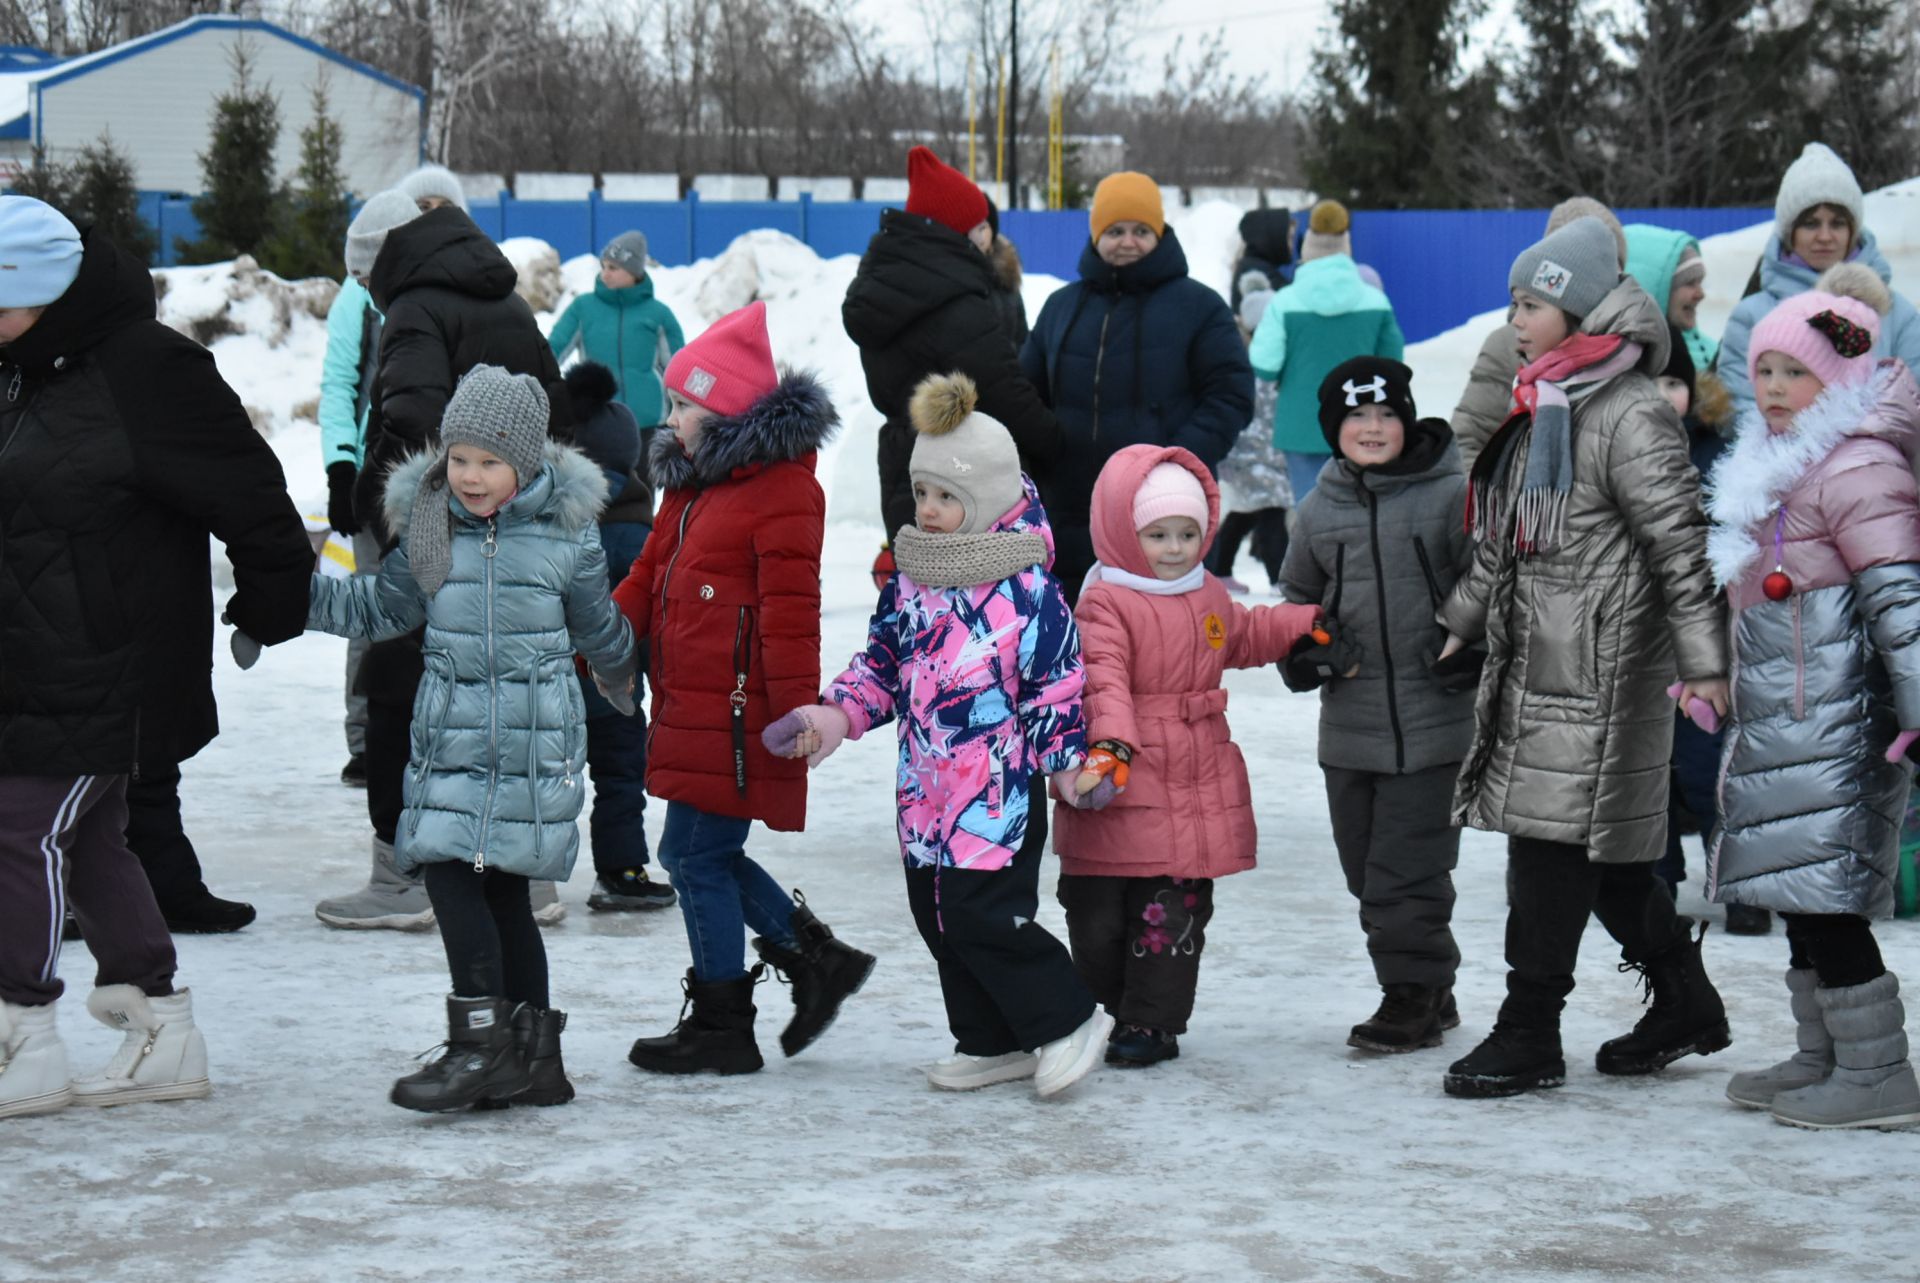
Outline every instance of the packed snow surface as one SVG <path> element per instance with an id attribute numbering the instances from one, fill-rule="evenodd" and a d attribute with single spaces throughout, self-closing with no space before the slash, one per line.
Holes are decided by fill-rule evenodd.
<path id="1" fill-rule="evenodd" d="M 344 642 L 317 634 L 275 649 L 244 675 L 217 652 L 224 735 L 185 768 L 185 816 L 215 892 L 255 902 L 261 918 L 238 936 L 179 939 L 180 969 L 212 1051 L 214 1098 L 0 1123 L 0 1280 L 687 1280 L 1371 1280 L 1914 1279 L 1913 1135 L 1797 1132 L 1724 1101 L 1726 1075 L 1791 1052 L 1783 938 L 1706 937 L 1707 965 L 1727 998 L 1736 1045 L 1643 1080 L 1599 1078 L 1591 1051 L 1640 1017 L 1639 990 L 1596 925 L 1566 1014 L 1567 1086 L 1510 1102 L 1455 1101 L 1440 1092 L 1442 1070 L 1486 1032 L 1502 994 L 1503 842 L 1469 832 L 1458 871 L 1461 1027 L 1438 1050 L 1373 1058 L 1343 1044 L 1379 996 L 1330 840 L 1315 750 L 1316 699 L 1287 693 L 1271 669 L 1231 674 L 1229 715 L 1253 773 L 1262 862 L 1219 886 L 1195 1017 L 1179 1060 L 1140 1072 L 1102 1070 L 1054 1102 L 1016 1083 L 965 1096 L 931 1092 L 918 1069 L 951 1049 L 934 970 L 908 917 L 893 830 L 891 734 L 849 744 L 815 773 L 807 833 L 753 832 L 748 848 L 844 937 L 881 957 L 872 979 L 815 1047 L 788 1062 L 776 1050 L 788 996 L 776 983 L 758 990 L 767 1070 L 751 1077 L 683 1080 L 645 1076 L 624 1061 L 629 1042 L 675 1022 L 687 953 L 679 913 L 607 916 L 585 910 L 592 869 L 585 857 L 562 892 L 571 914 L 548 934 L 554 1002 L 572 1013 L 564 1050 L 580 1098 L 564 1108 L 431 1118 L 390 1107 L 385 1092 L 443 1033 L 444 964 L 437 936 L 329 931 L 311 905 L 364 878 L 368 835 L 363 796 L 337 784 Z M 859 645 L 874 593 L 864 570 L 882 536 L 873 513 L 873 415 L 837 312 L 854 260 L 820 262 L 786 238 L 757 233 L 712 262 L 656 274 L 691 333 L 754 291 L 769 300 L 776 351 L 824 373 L 849 426 L 821 466 L 833 508 L 824 560 L 824 664 L 833 673 Z M 301 327 L 277 350 L 239 335 L 214 345 L 225 373 L 273 410 L 275 444 L 304 507 L 324 505 L 316 430 L 284 409 L 316 388 L 320 346 Z M 64 951 L 63 1029 L 80 1067 L 103 1064 L 118 1039 L 84 1015 L 90 961 L 77 943 Z M 1444 413 L 1485 327 L 1414 349 L 1426 411 Z M 1899 921 L 1880 931 L 1890 967 L 1920 978 L 1920 925 Z M 1709 245 L 1710 285 L 1743 277 L 1750 250 Z M 1699 851 L 1681 905 L 1717 925 L 1722 912 L 1699 901 Z M 1041 919 L 1064 937 L 1048 862 Z M 572 291 L 591 282 L 590 260 L 564 266 Z M 1920 239 L 1910 236 L 1895 254 L 1910 280 Z M 1054 283 L 1029 280 L 1030 309 Z"/>

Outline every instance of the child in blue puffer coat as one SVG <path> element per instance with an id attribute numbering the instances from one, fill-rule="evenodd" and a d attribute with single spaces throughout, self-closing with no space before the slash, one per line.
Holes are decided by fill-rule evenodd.
<path id="1" fill-rule="evenodd" d="M 417 693 L 403 814 L 394 845 L 400 870 L 422 868 L 452 972 L 447 1053 L 394 1085 L 393 1103 L 426 1113 L 508 1103 L 559 1104 L 573 1098 L 558 1045 L 565 1014 L 549 1007 L 546 954 L 529 902 L 529 878 L 566 880 L 577 852 L 586 746 L 585 710 L 572 663 L 577 650 L 615 704 L 630 714 L 635 651 L 631 628 L 612 604 L 596 518 L 608 488 L 600 469 L 577 451 L 547 444 L 548 401 L 538 380 L 482 364 L 461 379 L 441 422 L 442 453 L 417 455 L 393 470 L 386 487 L 386 518 L 401 540 L 374 578 L 314 579 L 308 627 L 376 640 L 404 635 L 425 622 L 425 675 Z"/>

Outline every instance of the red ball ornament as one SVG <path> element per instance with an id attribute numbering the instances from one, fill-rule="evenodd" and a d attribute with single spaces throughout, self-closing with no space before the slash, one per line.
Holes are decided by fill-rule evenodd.
<path id="1" fill-rule="evenodd" d="M 1783 601 L 1793 593 L 1793 580 L 1781 570 L 1776 569 L 1765 576 L 1762 583 L 1763 594 L 1771 601 Z"/>

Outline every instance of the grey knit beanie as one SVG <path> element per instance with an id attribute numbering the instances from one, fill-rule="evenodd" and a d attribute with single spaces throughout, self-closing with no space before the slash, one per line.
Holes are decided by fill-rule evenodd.
<path id="1" fill-rule="evenodd" d="M 351 222 L 348 230 L 344 252 L 345 264 L 350 273 L 361 276 L 370 274 L 388 234 L 393 228 L 406 224 L 419 216 L 420 212 L 413 198 L 400 189 L 389 189 L 371 197 Z"/>
<path id="2" fill-rule="evenodd" d="M 629 272 L 638 280 L 646 276 L 648 260 L 648 245 L 645 235 L 637 230 L 629 230 L 613 238 L 602 251 L 601 257 L 604 262 L 611 262 Z"/>
<path id="3" fill-rule="evenodd" d="M 1582 217 L 1571 222 L 1521 253 L 1515 260 L 1509 274 L 1510 290 L 1524 292 L 1579 319 L 1584 319 L 1620 283 L 1622 272 L 1614 240 L 1605 223 L 1594 217 Z"/>
<path id="4" fill-rule="evenodd" d="M 961 373 L 929 376 L 916 387 L 909 404 L 909 417 L 917 433 L 908 468 L 911 479 L 935 482 L 961 500 L 966 513 L 957 534 L 984 534 L 1024 497 L 1024 483 L 1018 452 L 1008 430 L 996 420 L 976 410 L 977 390 L 971 379 Z"/>
<path id="5" fill-rule="evenodd" d="M 437 592 L 450 569 L 453 516 L 446 493 L 448 475 L 447 450 L 457 444 L 471 445 L 497 455 L 514 469 L 520 488 L 530 485 L 543 467 L 549 427 L 549 401 L 543 388 L 533 376 L 512 374 L 499 366 L 477 365 L 462 377 L 446 408 L 441 425 L 442 455 L 423 475 L 413 501 L 408 552 L 412 575 L 429 596 Z"/>
<path id="6" fill-rule="evenodd" d="M 464 212 L 469 211 L 466 195 L 458 176 L 442 166 L 430 164 L 421 166 L 400 180 L 396 188 L 416 202 L 429 198 L 439 198 L 450 202 Z"/>
<path id="7" fill-rule="evenodd" d="M 1590 217 L 1600 220 L 1612 233 L 1617 247 L 1619 260 L 1623 267 L 1628 257 L 1628 248 L 1623 226 L 1612 210 L 1602 202 L 1586 196 L 1573 196 L 1559 203 L 1550 212 L 1545 234 L 1550 235 L 1578 219 Z"/>
<path id="8" fill-rule="evenodd" d="M 1852 222 L 1856 242 L 1864 220 L 1864 198 L 1856 176 L 1843 160 L 1825 144 L 1807 143 L 1800 156 L 1785 171 L 1777 196 L 1775 230 L 1783 248 L 1791 248 L 1793 226 L 1805 212 L 1821 204 L 1828 204 L 1846 210 Z"/>

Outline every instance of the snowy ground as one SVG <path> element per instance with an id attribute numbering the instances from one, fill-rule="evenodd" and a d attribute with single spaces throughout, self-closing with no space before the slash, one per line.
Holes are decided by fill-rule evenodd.
<path id="1" fill-rule="evenodd" d="M 1571 1074 L 1565 1089 L 1511 1102 L 1456 1102 L 1439 1091 L 1442 1069 L 1485 1031 L 1501 993 L 1501 845 L 1470 833 L 1459 873 L 1462 1028 L 1441 1048 L 1399 1058 L 1368 1058 L 1342 1045 L 1376 995 L 1330 843 L 1313 747 L 1314 699 L 1287 694 L 1270 669 L 1233 675 L 1231 717 L 1256 773 L 1263 865 L 1222 885 L 1196 1016 L 1180 1061 L 1142 1072 L 1101 1071 L 1062 1100 L 1040 1103 L 1023 1084 L 960 1097 L 930 1092 L 915 1067 L 948 1050 L 935 974 L 907 917 L 890 827 L 890 736 L 850 744 L 818 773 L 806 835 L 753 834 L 750 848 L 846 937 L 882 957 L 872 981 L 815 1049 L 784 1062 L 773 1048 L 785 991 L 764 987 L 762 1041 L 775 1060 L 757 1077 L 686 1082 L 644 1077 L 623 1060 L 628 1041 L 673 1023 L 686 956 L 679 915 L 589 915 L 585 860 L 563 892 L 571 915 L 549 934 L 555 1001 L 573 1012 L 565 1053 L 581 1097 L 566 1108 L 432 1119 L 388 1106 L 386 1087 L 441 1036 L 445 971 L 436 936 L 331 932 L 311 917 L 312 902 L 362 877 L 367 830 L 361 796 L 334 783 L 341 642 L 316 635 L 272 651 L 252 673 L 217 669 L 227 732 L 186 769 L 185 811 L 215 889 L 256 902 L 261 920 L 239 936 L 178 942 L 214 1059 L 213 1099 L 9 1122 L 1 1145 L 0 1280 L 400 1280 L 428 1276 L 590 1280 L 997 1280 L 1025 1270 L 1064 1280 L 1912 1279 L 1920 1234 L 1892 1174 L 1912 1170 L 1912 1135 L 1798 1133 L 1723 1101 L 1725 1075 L 1792 1048 L 1783 990 L 1784 941 L 1708 935 L 1708 961 L 1731 1007 L 1736 1047 L 1643 1082 L 1600 1079 L 1590 1051 L 1638 1018 L 1638 995 L 1595 926 L 1565 1027 Z M 860 570 L 879 532 L 843 524 L 830 530 L 825 658 L 839 664 L 859 639 L 871 593 Z M 62 1019 L 79 1061 L 103 1061 L 116 1040 L 69 1001 Z M 1891 965 L 1920 977 L 1920 924 L 1894 923 L 1883 934 Z M 70 944 L 62 970 L 84 988 L 90 960 Z"/>
<path id="2" fill-rule="evenodd" d="M 588 863 L 562 891 L 573 912 L 549 937 L 555 1001 L 573 1013 L 565 1047 L 580 1099 L 564 1108 L 432 1120 L 390 1107 L 386 1087 L 441 1036 L 445 972 L 437 937 L 331 932 L 312 918 L 311 904 L 364 876 L 367 830 L 362 796 L 336 784 L 342 642 L 316 635 L 272 651 L 251 674 L 217 666 L 226 734 L 186 767 L 185 814 L 216 891 L 255 902 L 261 920 L 235 937 L 181 939 L 181 980 L 195 990 L 218 1088 L 212 1100 L 10 1121 L 0 1137 L 0 1280 L 410 1280 L 424 1276 L 588 1280 L 996 1280 L 1024 1273 L 1073 1280 L 1915 1279 L 1920 1236 L 1898 1174 L 1913 1170 L 1913 1136 L 1795 1132 L 1723 1101 L 1725 1075 L 1790 1050 L 1782 940 L 1708 936 L 1708 963 L 1730 1004 L 1736 1047 L 1643 1082 L 1600 1079 L 1590 1051 L 1638 1018 L 1638 995 L 1597 926 L 1564 1024 L 1572 1077 L 1564 1089 L 1510 1102 L 1457 1102 L 1440 1093 L 1441 1071 L 1485 1032 L 1501 994 L 1502 845 L 1469 833 L 1458 878 L 1463 1026 L 1443 1048 L 1399 1058 L 1366 1058 L 1343 1044 L 1378 996 L 1333 854 L 1313 751 L 1315 706 L 1264 671 L 1233 675 L 1231 717 L 1256 776 L 1263 865 L 1222 885 L 1194 1024 L 1180 1061 L 1135 1074 L 1102 1071 L 1060 1101 L 1039 1103 L 1019 1084 L 965 1097 L 931 1093 L 916 1068 L 949 1048 L 935 976 L 905 909 L 892 830 L 890 736 L 848 746 L 817 775 L 808 834 L 754 834 L 750 848 L 846 937 L 882 957 L 874 978 L 815 1049 L 749 1078 L 684 1082 L 643 1077 L 623 1059 L 629 1040 L 672 1025 L 687 955 L 678 914 L 608 918 L 587 913 Z M 862 572 L 881 536 L 871 513 L 873 416 L 836 316 L 852 259 L 821 263 L 782 238 L 756 237 L 722 260 L 658 275 L 691 332 L 756 290 L 771 301 L 776 349 L 824 372 L 849 422 L 846 442 L 821 465 L 833 503 L 826 564 L 825 663 L 837 669 L 859 640 L 873 593 Z M 292 412 L 317 386 L 318 324 L 299 318 L 277 347 L 248 332 L 214 344 L 223 371 L 267 417 L 296 496 L 310 510 L 324 504 L 316 431 Z M 1490 319 L 1414 349 L 1426 411 L 1445 413 Z M 1182 227 L 1198 274 L 1223 287 L 1232 222 L 1197 210 Z M 63 1004 L 64 1031 L 81 1063 L 102 1063 L 115 1043 L 75 1002 Z M 1920 924 L 1891 923 L 1882 937 L 1892 967 L 1920 977 Z M 1710 245 L 1711 282 L 1731 290 L 1758 244 Z M 762 988 L 764 1047 L 784 1020 L 784 990 Z M 83 990 L 92 970 L 82 946 L 67 946 L 62 969 Z M 1718 921 L 1691 882 L 1681 907 Z M 1906 235 L 1895 262 L 1913 265 L 1920 235 Z M 592 270 L 577 259 L 566 271 L 577 289 Z M 1892 207 L 1869 213 L 1886 242 Z M 1030 281 L 1031 311 L 1052 283 Z"/>

